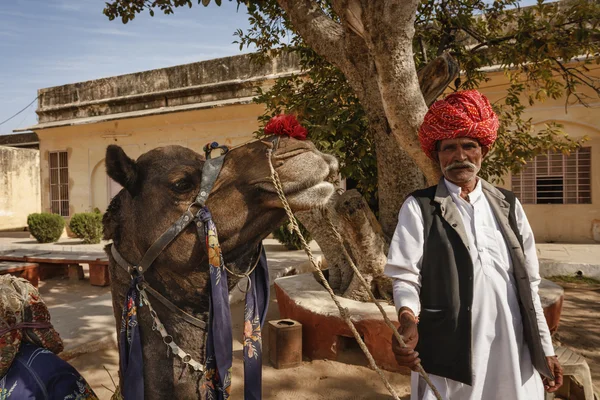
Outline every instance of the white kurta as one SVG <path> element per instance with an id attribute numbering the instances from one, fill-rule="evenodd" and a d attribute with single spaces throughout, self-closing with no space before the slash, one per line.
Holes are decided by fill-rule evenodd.
<path id="1" fill-rule="evenodd" d="M 479 181 L 474 191 L 469 194 L 469 203 L 460 197 L 461 188 L 446 180 L 446 185 L 461 215 L 468 236 L 470 252 L 474 269 L 472 315 L 472 358 L 473 386 L 437 376 L 431 375 L 432 380 L 445 400 L 489 400 L 500 399 L 531 400 L 544 399 L 543 386 L 540 375 L 534 370 L 528 348 L 524 340 L 522 324 L 511 257 L 497 222 Z M 393 278 L 394 300 L 397 310 L 405 306 L 420 314 L 420 272 L 424 240 L 424 224 L 420 207 L 415 198 L 411 196 L 400 209 L 399 220 L 390 247 L 385 274 Z M 522 207 L 517 199 L 515 212 L 519 230 L 523 238 L 526 264 L 544 352 L 548 356 L 554 355 L 554 351 L 538 293 L 540 278 L 538 261 L 533 234 Z M 423 379 L 413 372 L 412 381 L 411 400 L 430 400 L 435 398 Z"/>

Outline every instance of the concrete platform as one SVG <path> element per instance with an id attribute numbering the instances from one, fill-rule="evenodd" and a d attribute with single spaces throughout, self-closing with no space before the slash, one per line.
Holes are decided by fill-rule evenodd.
<path id="1" fill-rule="evenodd" d="M 541 243 L 536 245 L 540 264 L 540 272 L 541 276 L 546 278 L 551 276 L 564 275 L 574 275 L 580 271 L 584 276 L 600 280 L 600 244 L 557 244 Z"/>
<path id="2" fill-rule="evenodd" d="M 33 238 L 20 236 L 21 232 L 16 232 L 13 236 L 9 236 L 7 231 L 0 238 L 0 251 L 18 249 L 25 249 L 29 251 L 34 250 L 56 251 L 63 252 L 103 252 L 104 246 L 111 241 L 103 241 L 98 244 L 83 244 L 82 239 L 72 238 L 60 238 L 56 243 L 39 243 Z"/>
<path id="3" fill-rule="evenodd" d="M 324 287 L 320 285 L 311 273 L 277 279 L 274 284 L 280 314 L 282 318 L 288 318 L 302 323 L 302 346 L 304 355 L 312 359 L 323 359 L 336 360 L 346 346 L 356 346 L 354 337 L 350 329 L 342 318 L 337 307 Z M 384 321 L 376 305 L 338 297 L 341 306 L 349 311 L 353 323 L 379 366 L 390 371 L 409 372 L 397 365 L 392 352 L 392 335 L 390 329 Z M 563 303 L 564 293 L 563 288 L 550 281 L 543 280 L 539 290 L 546 319 L 552 333 L 557 330 Z M 386 303 L 381 303 L 388 317 L 394 325 L 398 325 L 395 307 Z"/>
<path id="4" fill-rule="evenodd" d="M 350 329 L 340 316 L 339 311 L 329 294 L 316 280 L 311 273 L 277 279 L 275 283 L 275 290 L 281 318 L 287 318 L 300 322 L 303 328 L 302 346 L 304 355 L 312 359 L 322 359 L 337 360 L 339 354 L 346 345 L 353 345 L 353 335 Z M 348 309 L 352 321 L 378 365 L 387 370 L 392 371 L 409 372 L 398 366 L 391 349 L 392 342 L 390 329 L 385 323 L 376 305 L 372 303 L 365 303 L 338 297 L 341 306 Z M 391 321 L 397 326 L 397 320 L 395 307 L 382 302 L 383 307 Z"/>

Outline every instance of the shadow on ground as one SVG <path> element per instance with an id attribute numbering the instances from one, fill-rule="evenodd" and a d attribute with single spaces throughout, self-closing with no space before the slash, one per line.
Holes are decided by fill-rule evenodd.
<path id="1" fill-rule="evenodd" d="M 66 278 L 55 277 L 40 282 L 40 294 L 50 309 L 52 323 L 63 339 L 66 351 L 71 351 L 92 342 L 104 339 L 115 333 L 115 325 L 113 315 L 111 294 L 109 287 L 102 287 L 92 286 L 87 278 L 80 281 L 71 281 Z"/>
<path id="2" fill-rule="evenodd" d="M 564 301 L 560 324 L 557 332 L 556 337 L 562 344 L 581 354 L 587 359 L 592 375 L 592 379 L 596 386 L 600 386 L 600 289 L 595 289 L 591 290 L 584 287 L 579 289 L 569 288 L 565 288 Z"/>

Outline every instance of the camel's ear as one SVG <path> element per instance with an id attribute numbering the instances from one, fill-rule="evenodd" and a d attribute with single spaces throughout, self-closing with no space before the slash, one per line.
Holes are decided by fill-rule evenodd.
<path id="1" fill-rule="evenodd" d="M 117 145 L 109 145 L 107 148 L 105 162 L 108 176 L 126 189 L 132 195 L 136 192 L 138 185 L 138 171 L 136 162 L 127 156 L 121 147 Z"/>

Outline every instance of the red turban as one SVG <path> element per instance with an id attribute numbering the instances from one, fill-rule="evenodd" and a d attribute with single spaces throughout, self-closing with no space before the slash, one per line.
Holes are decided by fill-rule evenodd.
<path id="1" fill-rule="evenodd" d="M 431 158 L 438 140 L 451 139 L 463 137 L 469 137 L 477 140 L 483 146 L 489 147 L 496 141 L 499 121 L 490 104 L 489 100 L 482 94 L 476 90 L 467 90 L 448 95 L 445 99 L 437 101 L 430 107 L 419 130 L 419 138 L 423 151 Z"/>

